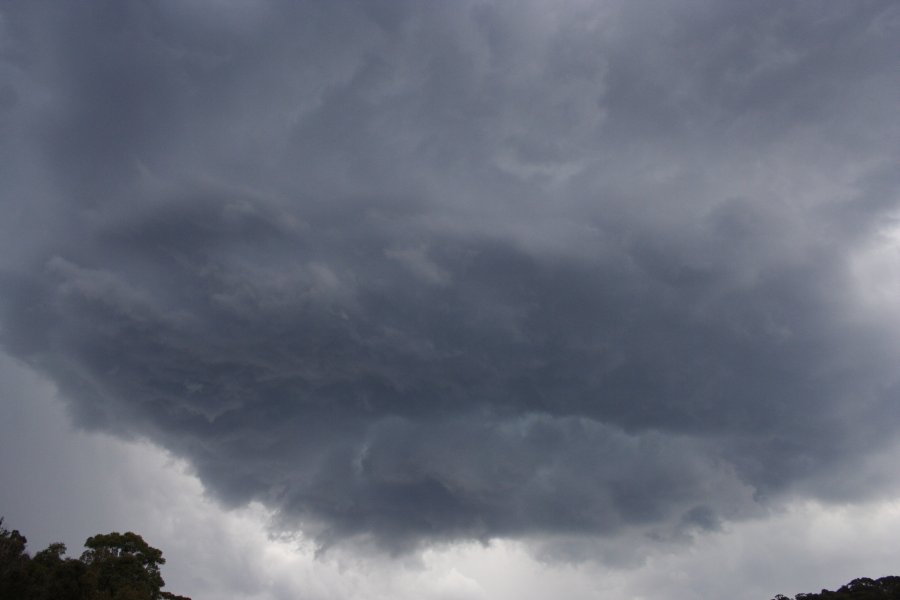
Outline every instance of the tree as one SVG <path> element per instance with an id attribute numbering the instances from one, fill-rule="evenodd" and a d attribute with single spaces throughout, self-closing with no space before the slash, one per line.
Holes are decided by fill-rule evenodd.
<path id="1" fill-rule="evenodd" d="M 877 579 L 865 578 L 858 578 L 842 586 L 836 591 L 831 591 L 824 589 L 819 593 L 802 593 L 795 596 L 795 600 L 900 600 L 900 577 L 894 576 L 890 576 Z M 773 600 L 791 600 L 790 598 L 779 594 Z"/>
<path id="2" fill-rule="evenodd" d="M 3 525 L 3 518 L 0 516 L 0 598 L 24 598 L 28 583 L 27 571 L 29 558 L 26 552 L 27 539 L 16 530 L 7 530 Z"/>
<path id="3" fill-rule="evenodd" d="M 85 579 L 86 567 L 81 561 L 65 557 L 66 547 L 63 543 L 53 543 L 45 549 L 37 553 L 32 559 L 29 566 L 29 588 L 32 600 L 80 600 L 87 597 L 87 589 Z"/>
<path id="4" fill-rule="evenodd" d="M 166 562 L 161 551 L 147 544 L 140 535 L 132 532 L 96 535 L 87 539 L 84 551 L 79 559 L 67 558 L 65 544 L 55 543 L 31 557 L 26 552 L 27 539 L 18 532 L 4 529 L 0 517 L 0 600 L 14 599 L 43 600 L 191 600 L 160 589 L 165 585 L 159 567 Z"/>
<path id="5" fill-rule="evenodd" d="M 86 549 L 80 560 L 87 566 L 87 576 L 99 594 L 98 598 L 116 600 L 159 600 L 164 581 L 160 571 L 160 565 L 165 563 L 162 552 L 146 543 L 141 536 L 132 532 L 114 533 L 90 537 L 85 543 Z"/>

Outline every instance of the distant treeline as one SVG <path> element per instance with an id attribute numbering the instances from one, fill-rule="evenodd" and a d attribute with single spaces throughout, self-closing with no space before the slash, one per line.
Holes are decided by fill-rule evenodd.
<path id="1" fill-rule="evenodd" d="M 794 596 L 794 600 L 900 600 L 900 576 L 888 576 L 877 579 L 863 578 L 856 579 L 834 591 L 824 589 L 819 593 L 801 593 Z M 791 600 L 790 597 L 779 594 L 772 600 Z"/>
<path id="2" fill-rule="evenodd" d="M 0 517 L 0 600 L 191 600 L 160 589 L 165 585 L 159 567 L 166 562 L 161 551 L 148 545 L 139 535 L 129 532 L 123 534 L 115 532 L 91 537 L 85 541 L 85 550 L 78 559 L 65 557 L 66 545 L 55 542 L 31 557 L 26 551 L 27 539 L 16 530 L 11 531 L 5 528 Z"/>

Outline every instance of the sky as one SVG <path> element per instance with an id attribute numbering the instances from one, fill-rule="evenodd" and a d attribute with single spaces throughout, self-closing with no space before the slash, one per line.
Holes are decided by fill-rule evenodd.
<path id="1" fill-rule="evenodd" d="M 0 515 L 30 538 L 32 552 L 61 539 L 76 556 L 85 537 L 104 531 L 135 530 L 165 553 L 168 588 L 194 599 L 425 600 L 770 598 L 900 572 L 900 552 L 890 535 L 900 524 L 900 109 L 900 6 L 891 1 L 819 2 L 401 0 L 2 0 L 0 21 Z"/>

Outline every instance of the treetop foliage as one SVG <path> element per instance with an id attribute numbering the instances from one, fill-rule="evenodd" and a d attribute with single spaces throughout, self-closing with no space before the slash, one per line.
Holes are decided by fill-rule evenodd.
<path id="1" fill-rule="evenodd" d="M 794 596 L 794 600 L 900 600 L 900 576 L 887 576 L 878 579 L 864 578 L 855 579 L 849 583 L 842 586 L 836 591 L 831 591 L 824 589 L 819 593 L 801 593 Z M 779 594 L 772 600 L 793 600 L 790 597 Z"/>
<path id="2" fill-rule="evenodd" d="M 15 529 L 11 531 L 5 528 L 0 517 L 0 600 L 26 599 L 33 600 L 191 600 L 160 589 L 165 585 L 159 567 L 165 563 L 162 552 L 146 543 L 141 536 L 132 532 L 102 534 L 89 537 L 85 543 L 86 549 L 79 559 L 66 558 L 66 545 L 54 542 L 31 557 L 26 551 L 27 539 Z"/>

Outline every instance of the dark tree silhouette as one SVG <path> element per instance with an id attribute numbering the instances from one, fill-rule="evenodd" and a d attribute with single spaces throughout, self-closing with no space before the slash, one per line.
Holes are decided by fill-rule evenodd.
<path id="1" fill-rule="evenodd" d="M 26 552 L 27 539 L 16 530 L 9 531 L 3 527 L 3 519 L 0 517 L 0 598 L 25 598 L 28 587 L 28 567 L 30 559 Z"/>
<path id="2" fill-rule="evenodd" d="M 162 590 L 164 583 L 159 567 L 165 563 L 162 552 L 146 543 L 141 536 L 132 532 L 103 534 L 90 537 L 85 543 L 86 549 L 79 559 L 67 558 L 65 544 L 55 543 L 31 557 L 26 552 L 27 539 L 16 530 L 10 531 L 3 527 L 3 521 L 0 517 L 0 600 L 26 599 L 31 600 L 191 600 Z"/>
<path id="3" fill-rule="evenodd" d="M 85 543 L 86 549 L 80 559 L 87 567 L 87 576 L 92 587 L 112 598 L 158 598 L 164 583 L 159 568 L 165 561 L 160 550 L 151 547 L 137 534 L 130 532 L 123 534 L 115 532 L 109 534 L 90 537 Z"/>
<path id="4" fill-rule="evenodd" d="M 803 593 L 795 595 L 793 600 L 900 600 L 900 576 L 888 576 L 877 579 L 863 578 L 856 579 L 841 587 L 836 591 L 831 591 L 824 589 L 819 593 Z M 779 594 L 772 600 L 791 600 L 790 597 Z"/>

